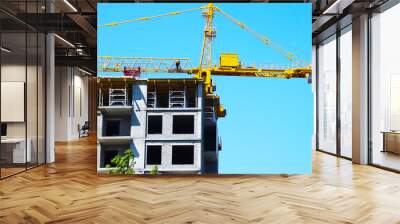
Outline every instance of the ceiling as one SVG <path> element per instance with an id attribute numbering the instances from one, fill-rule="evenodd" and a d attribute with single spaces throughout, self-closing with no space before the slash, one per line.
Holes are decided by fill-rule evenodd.
<path id="1" fill-rule="evenodd" d="M 96 10 L 97 0 L 30 0 L 0 0 L 0 25 L 2 32 L 2 45 L 13 50 L 6 55 L 9 60 L 15 59 L 15 61 L 22 58 L 26 55 L 31 59 L 36 53 L 38 44 L 35 38 L 37 33 L 52 32 L 56 33 L 55 43 L 56 65 L 71 65 L 78 66 L 94 74 L 96 70 L 96 37 L 97 14 Z M 39 45 L 39 49 L 44 46 Z"/>
<path id="2" fill-rule="evenodd" d="M 356 17 L 364 13 L 374 12 L 383 5 L 391 1 L 396 1 L 394 0 L 318 0 L 313 0 L 313 22 L 312 26 L 313 44 L 318 44 L 323 40 L 334 34 L 339 30 L 351 24 L 353 17 Z"/>

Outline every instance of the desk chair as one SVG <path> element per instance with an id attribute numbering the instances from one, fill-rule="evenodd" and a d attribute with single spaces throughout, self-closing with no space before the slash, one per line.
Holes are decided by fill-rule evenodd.
<path id="1" fill-rule="evenodd" d="M 81 128 L 79 124 L 78 126 L 79 136 L 79 138 L 83 137 L 87 137 L 89 134 L 90 124 L 89 126 L 89 121 L 85 121 L 84 125 Z"/>

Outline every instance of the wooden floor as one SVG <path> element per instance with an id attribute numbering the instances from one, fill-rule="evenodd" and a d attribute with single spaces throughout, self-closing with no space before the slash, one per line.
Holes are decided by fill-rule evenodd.
<path id="1" fill-rule="evenodd" d="M 5 177 L 21 172 L 25 171 L 26 170 L 25 167 L 21 168 L 22 167 L 12 168 L 6 167 L 8 168 L 6 168 L 2 167 L 1 170 L 1 176 L 2 178 Z"/>
<path id="2" fill-rule="evenodd" d="M 382 152 L 379 150 L 375 150 L 373 156 L 373 161 L 375 164 L 390 168 L 397 170 L 400 170 L 400 155 L 398 154 L 393 153 L 389 152 Z"/>
<path id="3" fill-rule="evenodd" d="M 158 223 L 314 223 L 400 223 L 400 175 L 372 167 L 353 165 L 348 161 L 321 153 L 314 153 L 314 173 L 310 175 L 212 176 L 170 177 L 116 176 L 97 176 L 96 171 L 96 143 L 94 138 L 88 138 L 84 140 L 67 144 L 58 144 L 56 152 L 57 163 L 40 167 L 0 181 L 0 223 Z"/>

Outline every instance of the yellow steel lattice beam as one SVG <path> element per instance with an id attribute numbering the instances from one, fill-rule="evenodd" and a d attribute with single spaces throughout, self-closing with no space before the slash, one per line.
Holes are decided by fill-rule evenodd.
<path id="1" fill-rule="evenodd" d="M 123 72 L 124 68 L 129 69 L 136 69 L 140 67 L 141 72 L 150 73 L 178 73 L 197 74 L 204 69 L 193 67 L 190 58 L 162 58 L 140 57 L 122 57 L 102 56 L 98 56 L 98 66 L 97 68 L 99 72 Z M 223 76 L 261 77 L 278 78 L 307 78 L 311 74 L 311 70 L 309 67 L 301 68 L 269 68 L 241 67 L 232 68 L 222 67 L 212 67 L 207 69 L 210 73 L 210 75 Z M 179 62 L 179 66 L 177 68 L 177 62 Z"/>
<path id="2" fill-rule="evenodd" d="M 191 9 L 167 13 L 153 16 L 143 17 L 135 19 L 122 21 L 117 22 L 113 22 L 106 24 L 98 26 L 98 28 L 110 27 L 124 24 L 137 22 L 150 20 L 153 19 L 162 17 L 179 15 L 188 12 L 190 12 L 198 10 L 201 10 L 205 7 L 200 7 L 198 8 L 193 8 Z"/>
<path id="3" fill-rule="evenodd" d="M 151 73 L 163 73 L 161 72 L 170 73 L 186 73 L 193 67 L 190 58 L 162 58 L 140 57 L 122 57 L 102 56 L 98 56 L 98 63 L 97 69 L 101 72 L 122 72 L 126 69 L 135 69 L 140 68 L 140 72 Z"/>

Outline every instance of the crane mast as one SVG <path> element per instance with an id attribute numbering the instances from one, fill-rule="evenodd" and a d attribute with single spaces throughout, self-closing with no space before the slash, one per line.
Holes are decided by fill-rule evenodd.
<path id="1" fill-rule="evenodd" d="M 212 3 L 210 3 L 204 7 L 203 14 L 204 19 L 205 17 L 205 25 L 203 37 L 203 43 L 200 57 L 199 70 L 195 76 L 195 78 L 202 79 L 204 80 L 204 87 L 206 93 L 212 94 L 213 90 L 212 83 L 210 68 L 212 68 L 212 46 L 213 40 L 216 36 L 216 31 L 213 26 L 213 21 L 216 8 Z"/>
<path id="2" fill-rule="evenodd" d="M 211 3 L 209 3 L 205 8 L 203 12 L 203 18 L 204 16 L 206 22 L 205 25 L 201 55 L 200 60 L 200 69 L 212 67 L 212 44 L 213 38 L 217 37 L 216 36 L 216 32 L 213 26 L 213 21 L 215 10 L 215 6 Z"/>

